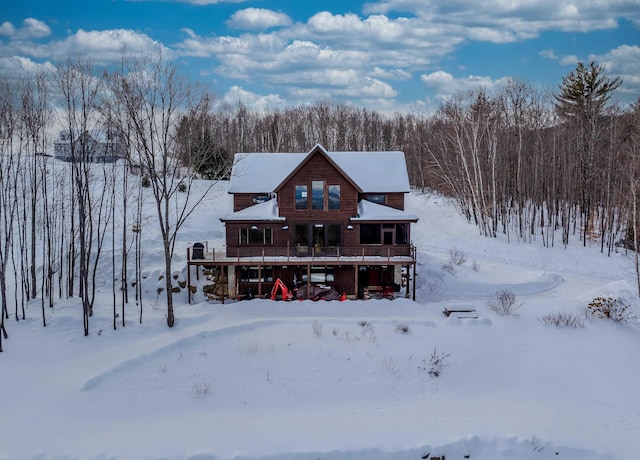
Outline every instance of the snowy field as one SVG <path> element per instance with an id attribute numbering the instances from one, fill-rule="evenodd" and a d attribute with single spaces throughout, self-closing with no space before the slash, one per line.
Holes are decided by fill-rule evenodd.
<path id="1" fill-rule="evenodd" d="M 544 248 L 540 240 L 526 243 L 484 238 L 442 197 L 414 194 L 407 196 L 407 210 L 420 216 L 411 236 L 419 251 L 417 302 L 404 299 L 335 302 L 275 302 L 266 300 L 207 302 L 199 292 L 193 305 L 187 305 L 186 290 L 176 295 L 176 327 L 167 329 L 162 297 L 157 295 L 163 255 L 152 217 L 145 228 L 143 324 L 138 324 L 135 302 L 127 306 L 127 326 L 112 330 L 111 277 L 106 276 L 90 324 L 91 336 L 82 335 L 82 313 L 78 299 L 60 301 L 48 315 L 48 327 L 42 328 L 38 301 L 30 306 L 27 321 L 9 320 L 5 350 L 0 356 L 0 459 L 305 459 L 419 459 L 439 457 L 446 460 L 547 459 L 609 459 L 632 460 L 640 458 L 640 328 L 634 317 L 627 325 L 607 320 L 587 320 L 582 328 L 558 328 L 543 325 L 538 318 L 557 312 L 577 314 L 595 297 L 609 295 L 625 301 L 636 315 L 640 311 L 629 254 L 602 255 L 597 243 L 585 249 L 576 241 L 568 247 Z M 187 244 L 204 240 L 221 246 L 224 228 L 217 218 L 231 210 L 231 198 L 220 191 L 211 195 L 183 231 L 174 266 L 179 278 L 187 278 L 184 263 Z M 498 316 L 487 308 L 486 297 L 500 289 L 510 289 L 522 304 L 517 316 Z M 478 319 L 446 318 L 441 311 L 449 306 L 471 306 L 477 310 Z M 450 273 L 442 268 L 453 248 L 467 255 L 467 261 Z M 445 359 L 439 378 L 429 376 L 433 351 Z"/>

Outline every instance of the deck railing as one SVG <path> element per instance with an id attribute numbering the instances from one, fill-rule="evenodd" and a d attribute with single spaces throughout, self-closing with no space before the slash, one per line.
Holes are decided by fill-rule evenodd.
<path id="1" fill-rule="evenodd" d="M 205 242 L 203 250 L 203 258 L 195 257 L 191 247 L 188 252 L 190 262 L 197 262 L 198 260 L 214 262 L 246 262 L 250 260 L 274 261 L 278 260 L 292 262 L 296 259 L 331 261 L 339 262 L 344 261 L 360 260 L 365 261 L 372 258 L 380 258 L 390 260 L 394 258 L 409 258 L 415 262 L 416 253 L 414 245 L 386 246 L 370 246 L 348 247 L 337 246 L 323 247 L 290 246 L 286 247 L 244 247 L 210 248 Z"/>

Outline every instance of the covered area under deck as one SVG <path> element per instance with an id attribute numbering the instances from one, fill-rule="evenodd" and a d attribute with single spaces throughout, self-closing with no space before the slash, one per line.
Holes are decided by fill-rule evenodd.
<path id="1" fill-rule="evenodd" d="M 241 299 L 268 296 L 276 280 L 280 279 L 289 289 L 294 290 L 306 286 L 306 292 L 312 292 L 312 285 L 329 286 L 350 299 L 402 296 L 415 299 L 416 255 L 415 247 L 362 247 L 356 248 L 334 247 L 304 248 L 278 248 L 242 249 L 212 248 L 205 242 L 195 244 L 187 249 L 189 297 L 191 303 L 192 271 L 198 280 L 204 270 L 216 272 L 225 285 L 220 287 L 217 297 L 224 303 L 225 298 Z"/>

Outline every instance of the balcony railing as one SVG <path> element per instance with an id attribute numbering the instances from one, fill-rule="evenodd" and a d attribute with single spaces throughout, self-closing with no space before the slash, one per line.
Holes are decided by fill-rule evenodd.
<path id="1" fill-rule="evenodd" d="M 190 247 L 188 251 L 189 262 L 195 263 L 199 260 L 203 262 L 233 262 L 246 263 L 252 261 L 275 262 L 290 262 L 301 261 L 310 262 L 319 261 L 333 263 L 346 263 L 354 261 L 370 261 L 374 259 L 383 259 L 390 262 L 394 259 L 405 261 L 416 262 L 416 248 L 411 245 L 389 246 L 373 246 L 345 247 L 340 246 L 320 247 L 293 246 L 283 247 L 242 247 L 210 248 L 205 242 L 201 257 Z"/>

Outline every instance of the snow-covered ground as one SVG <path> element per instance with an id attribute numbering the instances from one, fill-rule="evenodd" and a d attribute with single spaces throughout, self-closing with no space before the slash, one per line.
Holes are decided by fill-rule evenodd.
<path id="1" fill-rule="evenodd" d="M 415 459 L 441 457 L 448 459 L 640 459 L 640 328 L 634 319 L 628 325 L 605 320 L 586 321 L 581 329 L 545 327 L 538 319 L 552 312 L 578 313 L 596 296 L 610 295 L 625 301 L 636 314 L 640 310 L 629 255 L 619 254 L 609 257 L 576 242 L 568 247 L 544 248 L 541 242 L 522 243 L 481 237 L 443 197 L 409 194 L 406 210 L 421 216 L 411 235 L 419 250 L 416 303 L 406 299 L 333 302 L 275 302 L 268 300 L 206 302 L 199 292 L 192 306 L 186 303 L 186 290 L 176 295 L 176 327 L 167 329 L 162 297 L 157 295 L 162 256 L 152 217 L 145 232 L 143 324 L 138 324 L 135 302 L 126 307 L 127 326 L 112 330 L 111 278 L 105 275 L 87 338 L 82 335 L 82 313 L 77 299 L 61 301 L 47 315 L 48 327 L 42 328 L 38 301 L 29 307 L 27 321 L 9 320 L 5 350 L 0 356 L 0 459 Z M 224 192 L 211 194 L 184 230 L 174 261 L 178 277 L 185 278 L 184 258 L 187 244 L 206 239 L 220 246 L 224 232 L 218 217 L 231 210 L 230 198 Z M 517 316 L 498 316 L 487 308 L 486 297 L 500 289 L 510 289 L 522 304 Z M 478 319 L 446 318 L 441 311 L 448 306 L 470 306 L 478 310 Z M 454 248 L 469 257 L 450 274 L 442 268 Z M 428 374 L 432 353 L 444 357 L 444 368 L 437 379 Z"/>

